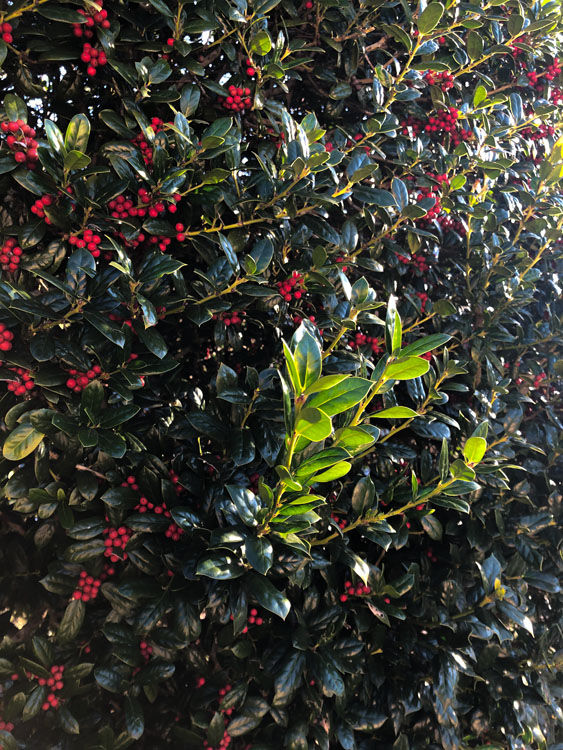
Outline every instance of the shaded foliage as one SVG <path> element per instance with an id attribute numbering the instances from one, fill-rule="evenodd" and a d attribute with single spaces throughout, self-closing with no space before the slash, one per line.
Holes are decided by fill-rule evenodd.
<path id="1" fill-rule="evenodd" d="M 560 747 L 559 532 L 561 508 L 560 295 L 563 141 L 560 137 L 560 6 L 555 3 L 421 3 L 267 0 L 178 4 L 168 0 L 77 4 L 5 2 L 0 13 L 2 41 L 0 321 L 2 433 L 0 521 L 0 744 L 5 748 L 203 748 L 306 749 Z"/>

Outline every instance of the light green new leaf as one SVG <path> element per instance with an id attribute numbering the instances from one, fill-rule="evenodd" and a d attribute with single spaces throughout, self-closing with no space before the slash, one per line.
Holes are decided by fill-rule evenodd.
<path id="1" fill-rule="evenodd" d="M 297 433 L 314 442 L 319 442 L 329 437 L 332 432 L 332 423 L 330 417 L 318 408 L 312 408 L 306 407 L 300 413 L 295 425 L 295 429 Z"/>
<path id="2" fill-rule="evenodd" d="M 71 120 L 68 125 L 65 136 L 65 146 L 68 151 L 75 150 L 85 154 L 90 133 L 90 124 L 88 118 L 83 114 L 76 114 Z"/>
<path id="3" fill-rule="evenodd" d="M 282 341 L 288 375 L 295 393 L 299 395 L 302 391 L 302 387 L 294 356 L 286 342 Z"/>
<path id="4" fill-rule="evenodd" d="M 418 357 L 410 356 L 405 359 L 401 358 L 400 360 L 386 366 L 385 374 L 388 379 L 401 380 L 410 380 L 425 374 L 429 369 L 429 361 Z"/>
<path id="5" fill-rule="evenodd" d="M 300 383 L 306 388 L 317 381 L 321 375 L 322 361 L 322 353 L 321 348 L 316 338 L 312 335 L 302 326 L 295 334 L 296 347 L 293 353 Z"/>
<path id="6" fill-rule="evenodd" d="M 373 384 L 367 379 L 358 377 L 350 376 L 327 389 L 316 393 L 308 399 L 307 406 L 321 408 L 328 416 L 333 416 L 347 410 L 361 401 L 367 394 Z"/>
<path id="7" fill-rule="evenodd" d="M 400 406 L 391 407 L 375 413 L 373 413 L 369 416 L 376 418 L 412 418 L 418 416 L 417 412 L 412 409 L 408 407 Z"/>
<path id="8" fill-rule="evenodd" d="M 487 443 L 485 439 L 481 437 L 470 437 L 466 442 L 463 449 L 463 454 L 466 461 L 471 464 L 477 464 L 482 460 L 487 448 Z"/>

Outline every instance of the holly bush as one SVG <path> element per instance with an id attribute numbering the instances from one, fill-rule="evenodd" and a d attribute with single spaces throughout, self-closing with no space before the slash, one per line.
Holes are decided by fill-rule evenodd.
<path id="1" fill-rule="evenodd" d="M 561 424 L 560 285 L 563 221 L 559 3 L 356 0 L 107 1 L 5 0 L 0 9 L 3 104 L 0 117 L 0 321 L 2 441 L 0 519 L 0 745 L 5 749 L 229 748 L 233 750 L 415 748 L 560 749 L 557 668 L 562 663 L 558 609 Z"/>

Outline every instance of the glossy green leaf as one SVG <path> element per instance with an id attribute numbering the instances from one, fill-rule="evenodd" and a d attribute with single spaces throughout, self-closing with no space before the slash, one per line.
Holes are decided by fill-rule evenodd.
<path id="1" fill-rule="evenodd" d="M 64 641 L 74 639 L 80 631 L 85 615 L 85 603 L 79 600 L 72 600 L 67 606 L 59 626 L 57 633 L 58 640 Z"/>
<path id="2" fill-rule="evenodd" d="M 244 584 L 249 596 L 254 599 L 258 604 L 279 617 L 284 621 L 287 616 L 291 607 L 289 599 L 284 595 L 266 578 L 253 573 L 248 573 L 245 577 Z"/>
<path id="3" fill-rule="evenodd" d="M 417 23 L 418 29 L 421 34 L 428 34 L 439 24 L 444 12 L 444 6 L 438 2 L 431 2 L 422 12 L 419 17 Z"/>
<path id="4" fill-rule="evenodd" d="M 419 356 L 447 343 L 451 338 L 451 336 L 444 334 L 431 334 L 433 335 L 426 336 L 404 347 L 400 353 L 401 357 L 406 356 Z"/>
<path id="5" fill-rule="evenodd" d="M 263 575 L 267 574 L 273 563 L 273 547 L 269 541 L 260 537 L 249 537 L 245 543 L 246 558 L 255 570 Z"/>

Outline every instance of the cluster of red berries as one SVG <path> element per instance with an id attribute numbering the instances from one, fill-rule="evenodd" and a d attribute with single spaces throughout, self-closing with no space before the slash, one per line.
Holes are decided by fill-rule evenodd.
<path id="1" fill-rule="evenodd" d="M 273 128 L 267 128 L 267 132 L 272 138 L 275 143 L 277 149 L 281 148 L 282 143 L 285 139 L 285 134 L 283 131 L 279 133 L 279 135 L 275 132 Z"/>
<path id="2" fill-rule="evenodd" d="M 547 379 L 547 376 L 545 372 L 542 372 L 534 378 L 534 383 L 533 383 L 535 388 L 539 387 L 541 385 L 542 381 Z"/>
<path id="3" fill-rule="evenodd" d="M 125 317 L 116 313 L 110 313 L 108 316 L 110 320 L 129 327 L 134 334 L 136 332 L 133 327 L 133 320 Z M 140 315 L 140 309 L 139 304 L 135 303 L 129 307 L 134 319 Z M 165 317 L 166 311 L 166 306 L 160 306 L 155 308 L 158 318 L 161 319 Z M 136 359 L 139 355 L 134 355 L 132 359 Z M 127 307 L 126 303 L 122 302 L 121 305 Z"/>
<path id="4" fill-rule="evenodd" d="M 141 496 L 138 503 L 135 508 L 141 515 L 150 511 L 158 515 L 163 515 L 168 518 L 172 518 L 165 501 L 160 504 L 156 504 L 149 501 L 145 496 Z M 184 532 L 182 528 L 177 525 L 174 521 L 171 521 L 165 533 L 166 537 L 174 541 L 178 541 Z M 120 486 L 127 487 L 138 492 L 139 487 L 134 476 L 130 475 Z"/>
<path id="5" fill-rule="evenodd" d="M 525 51 L 520 47 L 511 44 L 510 47 L 512 53 L 514 57 L 518 57 L 524 55 Z M 522 44 L 530 45 L 531 41 L 529 35 L 522 35 L 518 37 L 517 44 L 523 43 Z"/>
<path id="6" fill-rule="evenodd" d="M 169 472 L 170 479 L 173 483 L 176 494 L 179 495 L 182 493 L 183 489 L 179 481 L 179 476 L 171 469 Z"/>
<path id="7" fill-rule="evenodd" d="M 85 372 L 81 372 L 76 369 L 71 369 L 68 371 L 70 376 L 65 383 L 67 387 L 77 393 L 81 392 L 88 384 L 92 380 L 99 376 L 102 372 L 102 368 L 98 365 L 92 366 L 92 368 Z"/>
<path id="8" fill-rule="evenodd" d="M 44 219 L 45 223 L 49 225 L 51 224 L 51 221 L 46 214 L 44 208 L 50 206 L 53 202 L 53 196 L 47 194 L 40 197 L 42 198 L 37 199 L 31 207 L 31 212 L 40 218 Z"/>
<path id="9" fill-rule="evenodd" d="M 341 594 L 339 598 L 340 602 L 346 602 L 349 596 L 359 596 L 371 594 L 371 588 L 368 586 L 359 583 L 355 589 L 351 581 L 345 581 L 345 593 Z"/>
<path id="10" fill-rule="evenodd" d="M 285 301 L 289 302 L 293 299 L 297 300 L 301 298 L 306 290 L 304 283 L 304 279 L 303 275 L 296 271 L 294 271 L 288 280 L 281 282 L 277 282 L 279 292 Z"/>
<path id="11" fill-rule="evenodd" d="M 0 731 L 2 731 L 11 732 L 14 728 L 14 724 L 11 722 L 3 720 L 0 720 Z M 1 745 L 0 748 L 2 747 Z"/>
<path id="12" fill-rule="evenodd" d="M 457 232 L 461 236 L 466 236 L 466 228 L 462 221 L 458 219 L 455 219 L 445 213 L 441 213 L 437 220 L 443 232 L 450 230 Z"/>
<path id="13" fill-rule="evenodd" d="M 348 525 L 348 521 L 345 519 L 341 519 L 338 515 L 333 512 L 332 512 L 330 516 L 331 520 L 337 525 L 338 525 L 341 530 L 343 529 Z"/>
<path id="14" fill-rule="evenodd" d="M 541 91 L 543 87 L 542 83 L 539 79 L 538 73 L 534 71 L 530 71 L 526 74 L 528 81 L 529 85 L 537 90 Z"/>
<path id="15" fill-rule="evenodd" d="M 410 115 L 408 117 L 401 121 L 400 125 L 402 129 L 402 134 L 409 137 L 416 138 L 423 130 L 425 125 L 424 121 L 420 119 Z"/>
<path id="16" fill-rule="evenodd" d="M 436 116 L 429 116 L 427 125 L 425 127 L 425 131 L 431 133 L 436 133 L 442 131 L 445 133 L 453 133 L 456 128 L 456 126 L 459 116 L 459 111 L 456 107 L 451 107 L 446 110 L 439 110 Z"/>
<path id="17" fill-rule="evenodd" d="M 244 109 L 251 108 L 252 104 L 250 97 L 251 92 L 249 88 L 245 87 L 237 87 L 231 84 L 228 88 L 229 95 L 227 97 L 219 96 L 218 101 L 225 109 L 237 112 L 244 112 Z"/>
<path id="18" fill-rule="evenodd" d="M 264 624 L 264 621 L 262 617 L 258 616 L 258 610 L 255 608 L 251 608 L 247 620 L 247 624 L 241 632 L 245 635 L 248 631 L 248 625 L 255 625 L 260 626 Z M 231 613 L 230 618 L 231 622 L 234 620 L 234 616 Z"/>
<path id="19" fill-rule="evenodd" d="M 38 159 L 38 153 L 37 151 L 38 143 L 35 139 L 36 133 L 35 129 L 25 123 L 22 119 L 1 123 L 0 128 L 6 134 L 6 143 L 9 149 L 14 152 L 14 158 L 18 164 L 23 164 L 30 169 L 34 170 Z"/>
<path id="20" fill-rule="evenodd" d="M 431 562 L 436 563 L 438 560 L 432 548 L 429 548 L 426 553 L 426 555 L 429 559 Z"/>
<path id="21" fill-rule="evenodd" d="M 549 81 L 556 79 L 559 75 L 561 71 L 562 62 L 556 57 L 553 63 L 552 63 L 545 69 L 544 74 L 545 78 Z"/>
<path id="22" fill-rule="evenodd" d="M 340 264 L 344 264 L 346 262 L 346 258 L 343 256 L 337 256 L 335 259 L 335 263 L 340 265 Z M 341 269 L 342 273 L 346 273 L 348 269 L 349 268 L 345 265 L 341 265 L 341 266 L 340 271 Z"/>
<path id="23" fill-rule="evenodd" d="M 181 537 L 184 533 L 184 530 L 173 521 L 171 521 L 166 531 L 165 532 L 165 536 L 173 541 L 179 541 Z"/>
<path id="24" fill-rule="evenodd" d="M 250 625 L 256 624 L 258 626 L 262 626 L 264 621 L 263 618 L 258 616 L 258 612 L 256 608 L 251 608 L 249 614 L 247 621 Z"/>
<path id="25" fill-rule="evenodd" d="M 109 202 L 108 207 L 111 216 L 115 218 L 125 219 L 131 216 L 133 217 L 138 216 L 144 217 L 146 214 L 146 210 L 142 208 L 138 209 L 131 198 L 121 195 L 120 195 L 113 199 Z"/>
<path id="26" fill-rule="evenodd" d="M 218 696 L 219 704 L 221 704 L 226 695 L 232 690 L 232 686 L 230 684 L 226 684 L 224 687 L 220 688 L 218 692 Z M 219 708 L 220 711 L 228 715 L 231 715 L 233 711 L 233 708 L 223 709 Z"/>
<path id="27" fill-rule="evenodd" d="M 141 151 L 145 164 L 152 165 L 153 161 L 153 149 L 147 141 L 143 133 L 140 133 L 131 140 L 131 144 L 138 146 Z M 151 126 L 155 134 L 161 131 L 165 124 L 163 120 L 157 117 L 153 117 L 151 120 Z"/>
<path id="28" fill-rule="evenodd" d="M 141 231 L 134 239 L 128 239 L 121 232 L 117 232 L 116 236 L 122 241 L 125 246 L 135 249 L 139 247 L 148 237 Z M 157 245 L 162 252 L 165 252 L 168 247 L 171 243 L 171 238 L 160 235 L 150 235 L 148 239 L 149 244 L 153 245 Z"/>
<path id="29" fill-rule="evenodd" d="M 105 546 L 104 555 L 109 558 L 112 563 L 127 559 L 127 554 L 125 548 L 131 536 L 131 530 L 124 526 L 117 528 L 106 527 L 103 531 L 105 537 L 104 544 Z"/>
<path id="30" fill-rule="evenodd" d="M 129 488 L 132 490 L 137 491 L 139 490 L 139 486 L 135 477 L 135 476 L 131 475 L 126 478 L 126 480 L 120 485 L 123 487 Z"/>
<path id="31" fill-rule="evenodd" d="M 13 36 L 12 34 L 13 28 L 11 24 L 7 22 L 3 22 L 0 27 L 1 31 L 1 39 L 7 44 L 11 44 L 13 41 Z"/>
<path id="32" fill-rule="evenodd" d="M 223 714 L 227 714 L 223 718 L 225 728 L 223 735 L 216 748 L 212 748 L 210 744 L 205 739 L 202 746 L 208 750 L 225 750 L 231 743 L 231 737 L 228 732 L 229 720 L 227 717 L 233 713 L 234 708 L 221 708 L 221 704 L 225 698 L 226 695 L 233 689 L 231 685 L 226 685 L 219 689 L 217 697 L 219 701 L 219 711 Z M 200 677 L 197 683 L 197 687 L 200 687 L 205 684 L 205 677 Z"/>
<path id="33" fill-rule="evenodd" d="M 118 323 L 128 326 L 133 332 L 133 323 L 132 319 L 120 316 L 116 313 L 109 313 L 108 318 L 112 321 Z M 120 303 L 123 304 L 125 303 Z"/>
<path id="34" fill-rule="evenodd" d="M 91 77 L 96 75 L 98 66 L 102 67 L 107 64 L 107 58 L 105 52 L 94 47 L 87 41 L 83 46 L 83 50 L 80 56 L 80 58 L 83 62 L 88 63 L 87 72 Z"/>
<path id="35" fill-rule="evenodd" d="M 64 665 L 55 665 L 50 668 L 51 676 L 48 678 L 37 678 L 39 686 L 48 686 L 52 690 L 47 696 L 46 700 L 42 705 L 42 710 L 46 711 L 52 708 L 57 708 L 59 705 L 59 699 L 55 696 L 55 692 L 64 688 L 63 675 L 65 669 Z"/>
<path id="36" fill-rule="evenodd" d="M 139 645 L 140 651 L 142 656 L 146 662 L 149 661 L 150 657 L 153 652 L 153 648 L 145 641 L 141 641 Z"/>
<path id="37" fill-rule="evenodd" d="M 255 76 L 256 72 L 255 67 L 251 60 L 248 57 L 245 61 L 246 70 L 247 76 L 251 77 Z"/>
<path id="38" fill-rule="evenodd" d="M 475 135 L 472 130 L 460 127 L 450 133 L 451 143 L 454 148 L 458 146 L 461 142 L 469 142 L 475 139 Z"/>
<path id="39" fill-rule="evenodd" d="M 161 201 L 157 201 L 153 203 L 153 197 L 146 188 L 141 187 L 138 191 L 138 199 L 142 205 L 148 206 L 147 213 L 150 218 L 157 218 L 159 214 L 166 212 L 166 205 Z M 169 211 L 174 212 L 176 211 L 176 204 L 168 204 Z M 144 216 L 140 212 L 142 208 L 137 209 L 137 216 Z M 175 195 L 175 200 L 180 200 L 181 196 L 177 198 Z"/>
<path id="40" fill-rule="evenodd" d="M 176 234 L 176 240 L 179 242 L 184 242 L 186 238 L 185 233 L 186 228 L 184 224 L 180 222 L 178 222 L 175 226 Z"/>
<path id="41" fill-rule="evenodd" d="M 450 186 L 450 181 L 448 177 L 447 173 L 436 173 L 428 172 L 426 176 L 436 181 L 441 186 Z"/>
<path id="42" fill-rule="evenodd" d="M 144 242 L 146 238 L 145 233 L 141 232 L 133 239 L 129 239 L 120 231 L 116 231 L 115 235 L 126 247 L 136 249 Z"/>
<path id="43" fill-rule="evenodd" d="M 78 9 L 78 13 L 86 17 L 85 24 L 77 23 L 73 25 L 73 35 L 79 38 L 84 36 L 88 39 L 92 38 L 94 33 L 93 28 L 96 24 L 105 29 L 110 29 L 110 23 L 107 17 L 108 13 L 103 7 L 103 0 L 96 0 L 96 4 L 101 8 L 97 10 L 90 6 L 87 11 L 83 9 Z"/>
<path id="44" fill-rule="evenodd" d="M 0 351 L 8 351 L 12 349 L 12 342 L 14 338 L 14 333 L 8 330 L 4 324 L 0 323 Z"/>
<path id="45" fill-rule="evenodd" d="M 166 251 L 171 243 L 171 238 L 161 235 L 150 235 L 148 239 L 149 245 L 156 245 L 162 252 L 166 252 Z M 175 207 L 176 206 L 170 206 L 170 208 Z"/>
<path id="46" fill-rule="evenodd" d="M 10 272 L 16 271 L 19 265 L 23 251 L 19 246 L 15 238 L 7 238 L 4 243 L 4 244 L 0 250 L 0 262 L 2 270 Z"/>
<path id="47" fill-rule="evenodd" d="M 102 579 L 95 578 L 87 573 L 86 570 L 81 571 L 78 583 L 78 588 L 73 593 L 72 598 L 76 600 L 81 600 L 84 602 L 88 602 L 89 600 L 93 600 L 97 598 L 102 581 Z"/>
<path id="48" fill-rule="evenodd" d="M 13 392 L 17 396 L 23 395 L 32 390 L 35 386 L 31 373 L 23 368 L 18 367 L 8 369 L 10 369 L 17 374 L 17 378 L 8 382 L 7 387 L 8 390 Z"/>
<path id="49" fill-rule="evenodd" d="M 417 202 L 428 198 L 434 200 L 434 204 L 427 212 L 425 216 L 417 220 L 420 223 L 425 224 L 437 218 L 442 210 L 440 194 L 430 187 L 421 187 L 420 191 L 416 197 Z"/>
<path id="50" fill-rule="evenodd" d="M 453 75 L 446 71 L 437 73 L 434 71 L 430 70 L 424 75 L 424 79 L 428 85 L 437 85 L 445 92 L 452 88 L 453 88 L 455 79 Z"/>
<path id="51" fill-rule="evenodd" d="M 293 325 L 298 326 L 302 323 L 304 319 L 302 316 L 296 314 L 292 316 Z M 316 319 L 314 315 L 311 315 L 306 318 L 313 323 L 316 324 Z M 322 336 L 322 332 L 320 332 L 321 334 Z"/>
<path id="52" fill-rule="evenodd" d="M 227 729 L 225 729 L 223 736 L 216 748 L 212 747 L 205 739 L 203 742 L 203 748 L 206 750 L 224 750 L 228 747 L 231 742 L 231 737 L 229 734 Z M 229 723 L 227 719 L 225 719 L 225 727 Z"/>
<path id="53" fill-rule="evenodd" d="M 460 111 L 454 107 L 450 107 L 446 110 L 440 110 L 436 116 L 430 116 L 427 123 L 424 127 L 425 131 L 430 134 L 449 136 L 452 144 L 455 147 L 462 142 L 473 140 L 474 135 L 473 131 L 459 127 L 458 122 Z"/>
<path id="54" fill-rule="evenodd" d="M 522 129 L 521 133 L 524 138 L 529 140 L 536 141 L 555 135 L 556 131 L 554 127 L 543 123 L 534 128 L 529 127 Z"/>
<path id="55" fill-rule="evenodd" d="M 312 9 L 313 8 L 313 4 L 312 0 L 306 0 L 305 4 L 305 8 L 308 10 Z"/>
<path id="56" fill-rule="evenodd" d="M 554 88 L 551 92 L 550 96 L 550 100 L 554 105 L 558 106 L 563 99 L 563 89 L 558 88 Z"/>
<path id="57" fill-rule="evenodd" d="M 171 516 L 170 512 L 167 508 L 166 504 L 163 500 L 162 504 L 156 504 L 149 501 L 145 496 L 140 496 L 139 503 L 135 506 L 135 510 L 142 514 L 151 511 L 158 515 L 163 515 L 166 517 L 170 518 Z M 121 486 L 128 486 L 124 482 Z"/>
<path id="58" fill-rule="evenodd" d="M 78 248 L 86 248 L 91 253 L 94 258 L 98 258 L 100 254 L 99 244 L 100 246 L 102 239 L 99 235 L 94 233 L 91 229 L 87 228 L 83 230 L 82 238 L 80 235 L 72 235 L 69 239 L 69 244 Z"/>
<path id="59" fill-rule="evenodd" d="M 258 484 L 260 476 L 260 473 L 256 472 L 254 472 L 248 477 L 249 481 L 249 489 L 256 494 L 258 491 Z"/>
<path id="60" fill-rule="evenodd" d="M 246 316 L 246 311 L 234 311 L 232 312 L 225 312 L 218 314 L 214 313 L 212 316 L 212 320 L 219 320 L 223 322 L 226 327 L 237 325 L 242 323 L 242 319 Z"/>
<path id="61" fill-rule="evenodd" d="M 357 133 L 354 137 L 354 141 L 358 141 L 362 140 L 365 136 L 361 133 Z M 368 156 L 371 152 L 371 146 L 367 145 L 365 145 L 362 147 L 365 152 Z M 354 144 L 352 143 L 354 142 L 349 141 L 348 140 L 347 145 L 348 147 Z"/>
<path id="62" fill-rule="evenodd" d="M 428 270 L 429 266 L 426 260 L 423 256 L 413 256 L 409 258 L 397 254 L 397 257 L 400 262 L 407 265 L 413 265 L 418 271 L 422 273 Z"/>
<path id="63" fill-rule="evenodd" d="M 349 344 L 351 349 L 356 350 L 365 346 L 369 346 L 374 354 L 378 355 L 382 353 L 383 349 L 381 340 L 375 337 L 369 336 L 358 331 L 354 334 L 354 338 Z"/>
<path id="64" fill-rule="evenodd" d="M 130 217 L 138 217 L 143 218 L 147 215 L 152 218 L 156 218 L 160 214 L 166 211 L 166 205 L 161 201 L 157 201 L 152 205 L 153 198 L 149 192 L 144 188 L 138 189 L 138 200 L 141 205 L 136 205 L 131 198 L 121 195 L 110 201 L 108 205 L 111 217 L 124 219 Z M 176 203 L 180 201 L 182 197 L 179 193 L 173 195 L 174 203 L 168 204 L 168 211 L 172 213 L 176 212 L 177 208 Z"/>
<path id="65" fill-rule="evenodd" d="M 421 311 L 424 312 L 425 308 L 428 303 L 429 299 L 428 295 L 424 292 L 416 292 L 416 296 L 419 298 L 421 305 Z"/>

